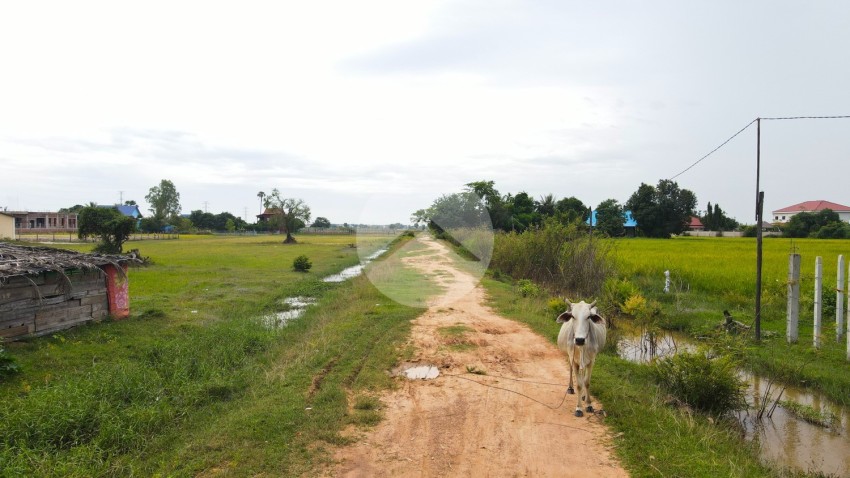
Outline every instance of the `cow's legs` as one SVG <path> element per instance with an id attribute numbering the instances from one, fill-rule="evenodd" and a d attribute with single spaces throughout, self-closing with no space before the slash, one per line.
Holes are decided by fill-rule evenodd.
<path id="1" fill-rule="evenodd" d="M 575 392 L 574 388 L 573 387 L 573 371 L 572 360 L 570 360 L 570 372 L 569 385 L 567 391 L 568 394 L 574 394 Z"/>
<path id="2" fill-rule="evenodd" d="M 584 378 L 585 384 L 584 388 L 586 408 L 587 412 L 593 413 L 594 409 L 592 405 L 591 397 L 589 392 L 589 388 L 591 380 L 592 371 L 594 363 L 595 362 L 591 361 L 584 372 L 585 374 Z"/>
<path id="3" fill-rule="evenodd" d="M 579 368 L 579 365 L 573 362 L 571 364 L 571 373 L 576 376 L 576 385 L 578 389 L 577 400 L 575 414 L 576 417 L 580 417 L 583 416 L 582 405 L 583 396 L 585 392 L 584 388 L 585 386 L 582 372 Z"/>

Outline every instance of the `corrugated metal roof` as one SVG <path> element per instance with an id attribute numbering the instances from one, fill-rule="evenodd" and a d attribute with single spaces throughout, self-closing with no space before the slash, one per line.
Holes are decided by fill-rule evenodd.
<path id="1" fill-rule="evenodd" d="M 824 209 L 829 209 L 838 212 L 850 212 L 850 207 L 824 200 L 813 200 L 804 202 L 773 211 L 773 213 L 788 213 L 811 212 L 817 212 Z"/>

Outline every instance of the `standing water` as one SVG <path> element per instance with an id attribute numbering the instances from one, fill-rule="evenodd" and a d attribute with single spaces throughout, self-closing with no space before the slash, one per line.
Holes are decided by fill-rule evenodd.
<path id="1" fill-rule="evenodd" d="M 839 476 L 850 476 L 850 439 L 847 434 L 850 423 L 850 411 L 836 404 L 818 392 L 792 387 L 785 387 L 778 405 L 770 417 L 757 418 L 758 410 L 756 405 L 762 402 L 767 390 L 773 398 L 768 398 L 768 410 L 773 406 L 782 387 L 774 383 L 769 391 L 769 379 L 746 372 L 739 372 L 739 376 L 747 383 L 747 398 L 752 408 L 736 415 L 745 431 L 747 439 L 758 443 L 761 460 L 793 469 Z M 648 363 L 655 359 L 670 356 L 679 352 L 696 350 L 696 345 L 680 335 L 667 332 L 659 332 L 654 336 L 632 334 L 626 336 L 617 343 L 618 354 L 624 359 L 639 363 Z M 812 408 L 828 419 L 828 423 L 817 425 L 804 420 L 793 413 L 791 404 L 782 404 L 783 400 Z"/>
<path id="2" fill-rule="evenodd" d="M 331 275 L 324 278 L 323 281 L 332 283 L 343 282 L 354 277 L 361 275 L 366 265 L 367 265 L 375 259 L 386 252 L 387 252 L 387 248 L 383 248 L 366 257 L 360 264 L 347 268 L 336 274 Z"/>

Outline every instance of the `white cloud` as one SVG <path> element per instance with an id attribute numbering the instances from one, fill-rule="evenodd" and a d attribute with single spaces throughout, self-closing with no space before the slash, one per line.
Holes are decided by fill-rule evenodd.
<path id="1" fill-rule="evenodd" d="M 256 192 L 277 187 L 304 196 L 315 212 L 336 222 L 357 222 L 362 207 L 375 222 L 405 221 L 410 212 L 474 180 L 493 179 L 501 192 L 577 196 L 590 206 L 612 197 L 624 202 L 637 187 L 675 174 L 756 116 L 848 113 L 850 105 L 844 47 L 850 40 L 844 21 L 850 8 L 843 3 L 737 2 L 635 4 L 631 2 L 319 2 L 148 2 L 132 5 L 109 2 L 19 2 L 0 5 L 0 162 L 5 178 L 28 178 L 3 183 L 0 206 L 55 209 L 77 203 L 117 201 L 119 195 L 142 202 L 147 190 L 165 177 L 176 183 L 186 211 L 204 207 L 244 215 L 246 207 L 259 208 Z M 850 173 L 845 161 L 850 148 L 849 121 L 842 124 L 763 124 L 764 178 L 769 210 L 811 198 L 850 203 L 841 179 Z M 710 200 L 744 221 L 750 220 L 754 193 L 754 134 L 749 131 L 677 181 L 697 193 L 702 208 Z"/>

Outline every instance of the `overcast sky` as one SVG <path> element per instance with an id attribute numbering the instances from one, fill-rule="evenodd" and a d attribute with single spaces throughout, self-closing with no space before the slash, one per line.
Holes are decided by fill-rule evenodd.
<path id="1" fill-rule="evenodd" d="M 162 179 L 172 180 L 180 193 L 183 212 L 201 209 L 252 218 L 261 208 L 256 192 L 280 188 L 284 196 L 304 198 L 314 213 L 337 223 L 408 223 L 410 213 L 474 180 L 494 180 L 500 192 L 575 196 L 591 207 L 610 197 L 624 203 L 639 186 L 677 174 L 758 116 L 850 115 L 850 1 L 479 1 L 355 1 L 331 2 L 3 2 L 0 11 L 0 206 L 13 210 L 52 210 L 93 201 L 103 205 L 133 199 L 147 212 L 144 195 Z M 762 188 L 766 194 L 765 212 L 816 198 L 850 205 L 850 119 L 762 122 Z M 754 223 L 756 130 L 754 126 L 675 181 L 697 195 L 700 209 L 714 202 L 741 222 Z"/>

